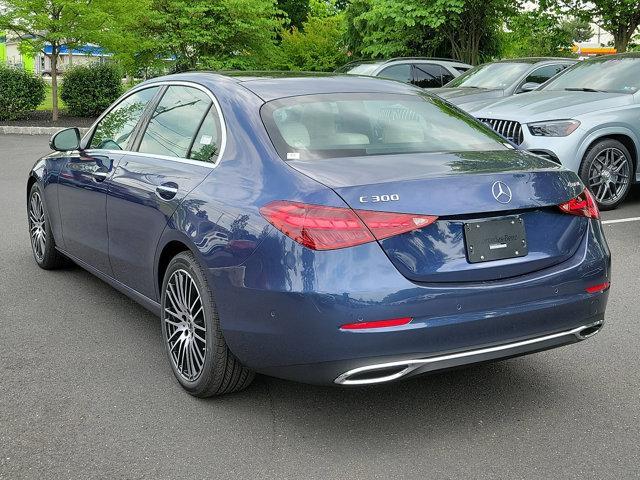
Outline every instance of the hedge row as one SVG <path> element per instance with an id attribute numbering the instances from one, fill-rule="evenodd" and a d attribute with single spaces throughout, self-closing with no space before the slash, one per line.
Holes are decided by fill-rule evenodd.
<path id="1" fill-rule="evenodd" d="M 61 89 L 61 98 L 65 103 L 70 114 L 74 116 L 85 117 L 95 117 L 104 111 L 122 92 L 122 75 L 120 69 L 109 63 L 103 64 L 93 64 L 85 66 L 77 66 L 65 72 Z"/>
<path id="2" fill-rule="evenodd" d="M 66 71 L 62 79 L 60 95 L 65 104 L 70 115 L 84 117 L 93 117 L 98 115 L 108 107 L 122 92 L 121 73 L 117 66 L 108 63 L 78 66 Z M 29 112 L 34 110 L 45 100 L 46 83 L 43 79 L 25 71 L 0 65 L 0 120 L 14 120 L 23 117 Z"/>
<path id="3" fill-rule="evenodd" d="M 23 70 L 0 65 L 0 120 L 13 120 L 21 118 L 27 112 L 34 110 L 38 105 L 44 101 L 46 86 L 44 80 L 29 73 Z"/>

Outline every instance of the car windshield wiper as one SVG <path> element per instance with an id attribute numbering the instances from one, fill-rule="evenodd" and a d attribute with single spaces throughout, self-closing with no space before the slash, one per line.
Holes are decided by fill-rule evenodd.
<path id="1" fill-rule="evenodd" d="M 591 88 L 566 88 L 563 90 L 568 91 L 574 91 L 593 92 L 605 92 L 604 90 L 600 90 Z"/>

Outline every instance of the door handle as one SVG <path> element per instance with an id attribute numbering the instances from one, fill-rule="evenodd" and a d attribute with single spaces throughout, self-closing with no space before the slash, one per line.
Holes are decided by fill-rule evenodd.
<path id="1" fill-rule="evenodd" d="M 178 185 L 172 182 L 167 182 L 156 187 L 156 194 L 161 198 L 165 200 L 170 200 L 175 197 L 178 192 Z"/>

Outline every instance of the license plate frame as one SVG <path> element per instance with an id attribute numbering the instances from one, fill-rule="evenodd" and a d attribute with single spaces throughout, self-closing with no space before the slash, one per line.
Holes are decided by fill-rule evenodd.
<path id="1" fill-rule="evenodd" d="M 491 261 L 522 257 L 528 255 L 528 245 L 523 217 L 517 215 L 484 220 L 465 222 L 463 227 L 467 260 L 471 263 L 482 263 Z"/>

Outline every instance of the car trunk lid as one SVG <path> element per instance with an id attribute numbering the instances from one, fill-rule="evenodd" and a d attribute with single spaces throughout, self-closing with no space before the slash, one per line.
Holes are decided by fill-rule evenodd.
<path id="1" fill-rule="evenodd" d="M 375 157 L 353 157 L 288 163 L 295 169 L 330 187 L 353 209 L 439 216 L 437 221 L 423 228 L 381 240 L 380 245 L 400 272 L 411 280 L 425 282 L 457 282 L 490 280 L 526 274 L 564 261 L 574 254 L 587 228 L 587 219 L 562 213 L 556 206 L 582 193 L 583 187 L 577 176 L 553 163 L 520 151 L 509 151 L 423 154 L 404 154 Z M 523 229 L 517 238 L 526 248 L 509 257 L 490 261 L 475 260 L 469 250 L 471 239 L 465 229 L 470 225 L 493 233 L 486 240 L 503 238 L 500 232 L 512 221 L 521 222 Z M 506 248 L 515 250 L 510 243 Z M 508 223 L 495 222 L 501 219 Z"/>

